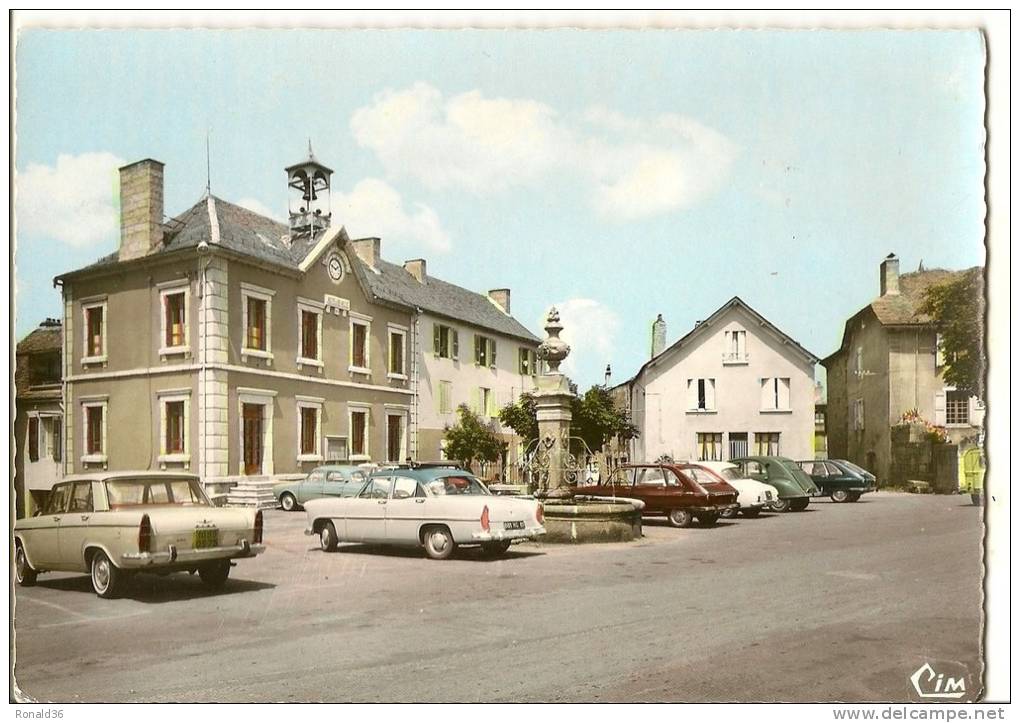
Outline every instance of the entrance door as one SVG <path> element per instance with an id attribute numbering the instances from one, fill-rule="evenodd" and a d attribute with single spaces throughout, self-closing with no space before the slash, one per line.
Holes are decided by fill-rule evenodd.
<path id="1" fill-rule="evenodd" d="M 403 415 L 387 415 L 387 461 L 394 462 L 400 462 L 401 458 L 403 437 Z"/>
<path id="2" fill-rule="evenodd" d="M 245 403 L 242 408 L 243 428 L 243 462 L 245 475 L 262 475 L 263 443 L 263 405 Z"/>

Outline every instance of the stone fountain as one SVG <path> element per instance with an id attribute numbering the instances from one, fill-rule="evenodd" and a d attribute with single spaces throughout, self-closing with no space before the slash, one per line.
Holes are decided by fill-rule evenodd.
<path id="1" fill-rule="evenodd" d="M 584 442 L 570 436 L 572 393 L 567 376 L 560 371 L 560 365 L 570 353 L 570 348 L 559 336 L 563 328 L 558 311 L 553 307 L 548 313 L 546 325 L 547 339 L 538 347 L 537 356 L 546 363 L 546 371 L 537 377 L 534 396 L 538 426 L 538 439 L 533 445 L 528 466 L 535 488 L 535 497 L 543 500 L 547 534 L 543 541 L 577 543 L 627 541 L 641 537 L 641 511 L 630 502 L 613 498 L 595 498 L 585 495 L 575 487 L 586 470 L 570 446 L 584 447 Z"/>

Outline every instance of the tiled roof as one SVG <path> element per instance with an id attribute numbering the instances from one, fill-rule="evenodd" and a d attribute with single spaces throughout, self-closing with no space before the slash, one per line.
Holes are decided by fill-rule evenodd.
<path id="1" fill-rule="evenodd" d="M 37 328 L 17 344 L 17 354 L 27 354 L 62 350 L 62 329 L 60 325 Z"/>
<path id="2" fill-rule="evenodd" d="M 923 302 L 924 292 L 928 287 L 957 279 L 967 272 L 941 269 L 931 269 L 899 275 L 899 294 L 889 294 L 876 298 L 870 305 L 881 324 L 890 325 L 928 324 L 931 319 L 917 310 Z"/>

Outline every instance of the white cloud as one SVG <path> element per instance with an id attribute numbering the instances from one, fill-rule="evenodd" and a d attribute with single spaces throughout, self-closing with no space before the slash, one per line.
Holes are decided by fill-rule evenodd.
<path id="1" fill-rule="evenodd" d="M 386 182 L 376 178 L 367 178 L 358 182 L 348 195 L 334 191 L 332 208 L 333 222 L 343 224 L 351 237 L 377 236 L 404 246 L 418 244 L 433 252 L 448 252 L 451 247 L 451 240 L 433 209 L 422 203 L 412 203 L 410 209 L 406 207 L 400 194 Z"/>
<path id="2" fill-rule="evenodd" d="M 282 223 L 286 223 L 285 214 L 281 213 L 275 212 L 256 198 L 246 197 L 238 200 L 236 204 L 258 214 Z"/>
<path id="3" fill-rule="evenodd" d="M 596 300 L 585 298 L 573 298 L 554 304 L 560 315 L 560 321 L 564 328 L 560 336 L 571 347 L 571 351 L 561 368 L 563 372 L 573 377 L 582 371 L 586 377 L 596 374 L 599 368 L 609 361 L 614 351 L 616 337 L 620 324 L 619 316 L 607 306 Z M 544 315 L 537 324 L 538 329 L 544 329 L 546 320 Z"/>
<path id="4" fill-rule="evenodd" d="M 24 171 L 16 174 L 16 217 L 19 233 L 57 240 L 75 247 L 85 247 L 116 238 L 119 230 L 118 201 L 118 168 L 125 165 L 125 161 L 107 151 L 77 155 L 59 155 L 55 166 L 34 163 L 28 164 Z"/>
<path id="5" fill-rule="evenodd" d="M 547 105 L 531 99 L 486 98 L 478 89 L 448 98 L 429 84 L 418 83 L 404 90 L 386 90 L 352 115 L 351 129 L 358 142 L 375 153 L 391 176 L 410 176 L 431 189 L 455 188 L 481 195 L 521 186 L 533 187 L 560 181 L 577 184 L 588 191 L 590 202 L 599 214 L 610 219 L 625 220 L 687 209 L 715 193 L 726 179 L 738 148 L 720 133 L 684 115 L 668 114 L 636 119 L 605 108 L 591 108 L 579 118 L 569 120 Z"/>

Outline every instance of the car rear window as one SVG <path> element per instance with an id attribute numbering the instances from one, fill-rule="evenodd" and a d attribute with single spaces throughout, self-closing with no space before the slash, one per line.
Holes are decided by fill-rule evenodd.
<path id="1" fill-rule="evenodd" d="M 435 496 L 462 495 L 489 495 L 488 490 L 475 478 L 462 475 L 453 475 L 445 477 L 439 477 L 426 484 L 429 493 Z"/>
<path id="2" fill-rule="evenodd" d="M 135 506 L 172 505 L 188 506 L 195 505 L 207 506 L 209 503 L 197 480 L 182 479 L 174 480 L 137 478 L 139 479 L 106 480 L 107 495 L 111 510 Z"/>

